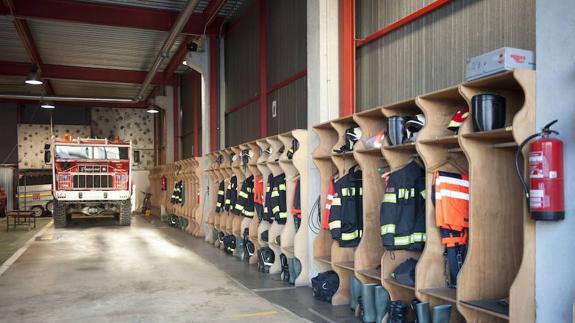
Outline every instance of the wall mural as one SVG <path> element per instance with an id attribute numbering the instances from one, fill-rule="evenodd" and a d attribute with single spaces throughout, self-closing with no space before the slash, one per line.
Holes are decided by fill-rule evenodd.
<path id="1" fill-rule="evenodd" d="M 20 169 L 50 169 L 52 166 L 44 164 L 44 145 L 50 143 L 51 134 L 49 125 L 36 124 L 18 124 L 18 164 Z M 69 134 L 73 137 L 89 137 L 91 131 L 90 126 L 84 125 L 54 125 L 54 135 L 61 138 L 65 134 Z"/>
<path id="2" fill-rule="evenodd" d="M 112 138 L 117 136 L 124 140 L 131 140 L 134 150 L 140 150 L 140 164 L 134 165 L 134 169 L 139 170 L 145 170 L 154 166 L 154 131 L 153 116 L 142 109 L 91 108 L 91 117 L 92 133 L 93 137 L 102 138 Z"/>

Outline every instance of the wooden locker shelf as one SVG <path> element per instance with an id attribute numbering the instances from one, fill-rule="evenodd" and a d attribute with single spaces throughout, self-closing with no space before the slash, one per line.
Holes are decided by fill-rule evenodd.
<path id="1" fill-rule="evenodd" d="M 418 292 L 424 295 L 430 296 L 455 304 L 457 303 L 456 295 L 457 293 L 456 289 L 452 288 L 442 287 L 444 288 L 436 288 L 418 289 Z"/>

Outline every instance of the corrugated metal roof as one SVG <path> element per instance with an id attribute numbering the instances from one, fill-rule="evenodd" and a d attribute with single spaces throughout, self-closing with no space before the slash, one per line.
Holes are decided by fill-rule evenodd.
<path id="1" fill-rule="evenodd" d="M 10 16 L 0 16 L 0 61 L 19 62 L 30 62 L 27 53 L 20 40 L 17 33 L 13 23 L 13 18 Z"/>
<path id="2" fill-rule="evenodd" d="M 140 88 L 139 84 L 112 83 L 104 82 L 80 81 L 73 80 L 51 79 L 51 84 L 58 96 L 89 97 L 121 98 L 132 98 L 136 97 Z M 144 96 L 145 98 L 154 87 L 149 87 L 148 91 Z"/>
<path id="3" fill-rule="evenodd" d="M 179 11 L 183 9 L 188 0 L 80 0 L 83 2 L 87 2 L 103 4 L 122 5 L 127 6 L 147 8 L 163 10 Z M 202 14 L 209 2 L 209 0 L 200 0 L 193 12 L 195 14 Z"/>
<path id="4" fill-rule="evenodd" d="M 42 86 L 29 85 L 25 84 L 26 76 L 12 76 L 0 75 L 0 93 L 12 94 L 33 95 L 42 95 L 43 90 Z"/>
<path id="5" fill-rule="evenodd" d="M 28 22 L 41 57 L 46 64 L 51 64 L 94 67 L 136 70 L 149 70 L 168 33 L 168 32 L 96 25 L 75 23 L 66 23 L 31 20 Z M 178 36 L 170 54 L 170 57 L 185 37 L 181 35 Z M 165 60 L 159 70 L 163 70 L 169 60 Z"/>
<path id="6" fill-rule="evenodd" d="M 247 1 L 241 0 L 228 0 L 220 10 L 218 13 L 219 16 L 233 17 L 237 15 L 242 7 L 246 2 Z"/>

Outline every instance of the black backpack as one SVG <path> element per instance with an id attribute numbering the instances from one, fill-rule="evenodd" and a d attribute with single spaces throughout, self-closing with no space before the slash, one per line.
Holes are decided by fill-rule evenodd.
<path id="1" fill-rule="evenodd" d="M 316 277 L 312 278 L 312 283 L 313 295 L 316 299 L 327 302 L 331 303 L 331 299 L 339 287 L 339 278 L 335 271 L 326 271 L 328 272 L 319 273 Z"/>

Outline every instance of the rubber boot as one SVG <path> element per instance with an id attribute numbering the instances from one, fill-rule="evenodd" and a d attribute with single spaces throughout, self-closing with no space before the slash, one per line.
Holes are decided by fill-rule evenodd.
<path id="1" fill-rule="evenodd" d="M 361 290 L 361 294 L 363 309 L 363 313 L 362 318 L 363 322 L 368 323 L 372 323 L 376 322 L 375 296 L 375 290 L 376 284 L 363 284 Z"/>
<path id="2" fill-rule="evenodd" d="M 293 267 L 293 273 L 290 273 L 290 283 L 295 286 L 295 282 L 297 278 L 300 274 L 302 269 L 301 266 L 301 262 L 295 256 L 293 259 L 292 257 Z"/>
<path id="3" fill-rule="evenodd" d="M 429 303 L 419 303 L 414 305 L 414 307 L 417 319 L 417 323 L 432 323 L 431 320 L 430 310 Z"/>
<path id="4" fill-rule="evenodd" d="M 293 257 L 288 257 L 287 260 L 288 264 L 288 268 L 289 276 L 288 283 L 293 285 L 295 280 L 294 263 L 295 258 Z"/>
<path id="5" fill-rule="evenodd" d="M 438 305 L 433 308 L 433 323 L 449 323 L 451 313 L 452 305 L 450 304 L 441 304 L 443 305 Z"/>
<path id="6" fill-rule="evenodd" d="M 361 295 L 362 287 L 362 285 L 359 279 L 353 275 L 352 275 L 350 279 L 350 283 L 351 289 L 350 287 L 351 295 L 351 302 L 350 307 L 352 312 L 355 312 L 359 303 L 359 299 Z"/>
<path id="7" fill-rule="evenodd" d="M 388 323 L 405 323 L 406 321 L 406 315 L 407 305 L 403 303 L 400 301 L 393 301 L 390 305 L 390 311 L 388 321 Z"/>
<path id="8" fill-rule="evenodd" d="M 375 299 L 376 321 L 377 323 L 381 323 L 385 315 L 388 311 L 390 300 L 390 296 L 387 290 L 382 286 L 375 286 Z"/>

